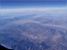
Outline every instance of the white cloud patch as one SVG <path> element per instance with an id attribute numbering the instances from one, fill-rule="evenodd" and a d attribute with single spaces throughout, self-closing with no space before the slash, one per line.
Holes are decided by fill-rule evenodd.
<path id="1" fill-rule="evenodd" d="M 67 8 L 65 7 L 51 7 L 53 8 L 49 7 L 47 8 L 10 8 L 4 9 L 0 9 L 0 13 L 1 15 L 10 14 L 23 14 L 36 13 L 46 13 L 44 12 L 49 13 L 54 13 L 52 14 L 56 13 L 60 13 L 58 14 L 62 13 L 66 13 L 67 12 Z"/>

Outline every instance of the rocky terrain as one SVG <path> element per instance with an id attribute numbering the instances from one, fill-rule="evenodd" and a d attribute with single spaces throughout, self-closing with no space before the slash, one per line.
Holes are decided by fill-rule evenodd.
<path id="1" fill-rule="evenodd" d="M 56 14 L 50 13 L 46 13 L 42 12 L 44 13 L 40 12 L 42 13 L 37 14 L 39 13 L 34 13 L 25 15 L 21 14 L 23 15 L 16 15 L 18 14 L 14 15 L 13 14 L 9 15 L 1 15 L 0 13 L 0 44 L 4 44 L 6 47 L 11 48 L 15 50 L 66 50 L 67 48 L 67 14 L 62 13 Z"/>

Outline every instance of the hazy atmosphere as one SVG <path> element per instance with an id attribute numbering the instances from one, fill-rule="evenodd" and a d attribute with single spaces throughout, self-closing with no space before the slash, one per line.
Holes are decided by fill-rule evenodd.
<path id="1" fill-rule="evenodd" d="M 4 49 L 5 50 L 9 49 L 10 50 L 10 49 L 13 50 L 66 50 L 67 48 L 67 1 L 65 0 L 0 0 L 0 50 Z"/>

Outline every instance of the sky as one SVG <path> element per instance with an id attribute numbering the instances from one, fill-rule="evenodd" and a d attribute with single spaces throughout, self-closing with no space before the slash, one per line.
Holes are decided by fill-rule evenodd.
<path id="1" fill-rule="evenodd" d="M 25 13 L 26 14 L 26 13 L 28 14 L 28 13 L 31 14 L 31 13 L 36 13 L 36 12 L 39 13 L 39 12 L 50 12 L 51 13 L 51 12 L 54 13 L 54 12 L 56 13 L 59 14 L 59 13 L 66 14 L 67 11 L 67 0 L 0 0 L 0 15 L 13 14 L 15 13 L 19 14 L 19 13 L 21 14 L 22 13 L 24 14 Z M 53 12 L 52 11 L 53 11 Z"/>
<path id="2" fill-rule="evenodd" d="M 67 0 L 0 0 L 0 8 L 6 8 L 11 7 L 9 8 L 14 7 L 12 8 L 17 7 L 52 7 L 50 6 L 55 7 L 57 6 L 58 8 L 60 6 L 61 7 L 62 6 L 66 6 L 67 4 Z"/>
<path id="3" fill-rule="evenodd" d="M 27 9 L 31 7 L 35 8 L 36 7 L 37 10 L 38 8 L 44 9 L 45 8 L 48 7 L 50 9 L 58 7 L 61 8 L 61 9 L 64 8 L 66 10 L 67 7 L 67 0 L 0 0 L 0 8 L 6 8 L 10 10 L 15 10 L 14 8 L 16 8 L 17 10 L 16 11 L 17 11 L 18 9 L 21 9 L 20 12 L 22 9 L 21 8 L 25 9 L 26 7 Z M 6 9 L 4 9 L 5 11 Z M 1 9 L 0 10 L 1 11 Z M 10 9 L 9 9 L 10 8 Z M 12 8 L 12 9 L 11 9 Z M 17 8 L 18 8 L 18 9 Z M 32 9 L 32 8 L 31 9 Z M 2 10 L 3 10 L 3 9 Z"/>
<path id="4" fill-rule="evenodd" d="M 1 0 L 4 1 L 67 1 L 65 0 Z"/>

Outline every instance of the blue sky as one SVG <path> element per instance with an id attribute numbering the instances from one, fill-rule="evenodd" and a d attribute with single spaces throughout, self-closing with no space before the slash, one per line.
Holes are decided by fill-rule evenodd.
<path id="1" fill-rule="evenodd" d="M 65 0 L 1 0 L 4 1 L 67 1 Z"/>
<path id="2" fill-rule="evenodd" d="M 39 6 L 42 7 L 40 6 L 46 7 L 50 6 L 48 7 L 55 6 L 53 7 L 58 6 L 66 6 L 67 2 L 66 0 L 0 0 L 0 7 L 27 7 L 31 6 L 29 7 L 37 6 L 35 7 Z"/>

